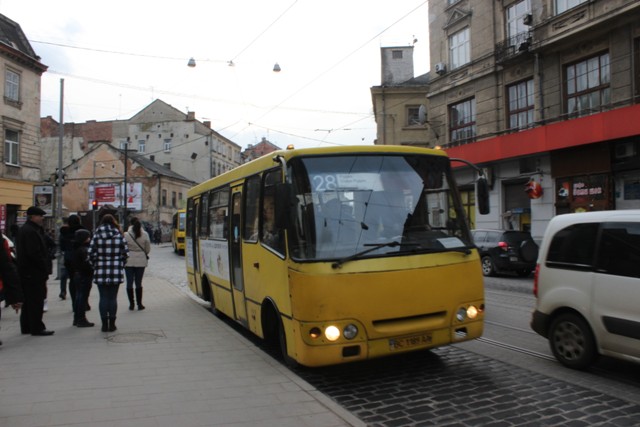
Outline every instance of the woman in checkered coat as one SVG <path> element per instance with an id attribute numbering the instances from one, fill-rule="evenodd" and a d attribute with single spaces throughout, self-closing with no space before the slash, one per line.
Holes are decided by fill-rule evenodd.
<path id="1" fill-rule="evenodd" d="M 117 296 L 119 287 L 123 280 L 124 265 L 128 257 L 128 247 L 120 229 L 113 215 L 107 214 L 102 217 L 100 225 L 96 230 L 90 244 L 89 257 L 94 269 L 93 279 L 99 290 L 99 309 L 102 322 L 102 332 L 112 332 L 117 329 L 115 324 L 117 311 Z"/>

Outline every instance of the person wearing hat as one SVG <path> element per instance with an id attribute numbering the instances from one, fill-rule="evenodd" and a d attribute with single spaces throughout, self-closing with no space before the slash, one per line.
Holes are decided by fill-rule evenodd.
<path id="1" fill-rule="evenodd" d="M 45 241 L 43 223 L 46 212 L 38 207 L 32 206 L 27 209 L 27 221 L 20 229 L 16 242 L 18 270 L 24 294 L 24 301 L 20 318 L 21 334 L 30 334 L 34 336 L 46 336 L 53 335 L 54 331 L 47 330 L 43 320 L 43 308 L 46 295 L 47 280 L 52 271 L 52 262 Z"/>

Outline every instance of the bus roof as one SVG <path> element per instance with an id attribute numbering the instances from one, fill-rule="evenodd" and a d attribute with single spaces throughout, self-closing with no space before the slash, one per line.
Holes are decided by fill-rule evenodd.
<path id="1" fill-rule="evenodd" d="M 338 146 L 280 150 L 275 151 L 264 155 L 259 158 L 235 168 L 225 173 L 210 179 L 191 188 L 187 193 L 187 197 L 191 197 L 209 189 L 229 183 L 268 169 L 278 165 L 273 159 L 280 156 L 287 161 L 292 158 L 300 156 L 327 155 L 350 154 L 379 154 L 383 153 L 394 154 L 424 154 L 447 157 L 447 153 L 442 150 L 419 147 L 395 145 L 353 145 L 351 146 Z"/>

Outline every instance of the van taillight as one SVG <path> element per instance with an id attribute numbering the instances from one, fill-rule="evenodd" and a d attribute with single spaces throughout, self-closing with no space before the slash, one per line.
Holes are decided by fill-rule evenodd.
<path id="1" fill-rule="evenodd" d="M 507 251 L 509 246 L 508 245 L 506 242 L 500 241 L 502 242 L 498 242 L 498 248 L 499 246 L 502 250 Z"/>
<path id="2" fill-rule="evenodd" d="M 538 295 L 538 286 L 539 272 L 540 268 L 539 264 L 536 264 L 536 266 L 534 272 L 533 292 L 533 293 L 536 298 Z"/>

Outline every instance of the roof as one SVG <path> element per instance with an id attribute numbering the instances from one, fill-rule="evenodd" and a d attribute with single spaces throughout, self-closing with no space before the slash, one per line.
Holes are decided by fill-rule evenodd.
<path id="1" fill-rule="evenodd" d="M 157 174 L 179 180 L 182 180 L 186 182 L 194 183 L 195 182 L 175 172 L 170 169 L 151 160 L 143 156 L 136 153 L 128 153 L 128 157 L 142 166 L 146 169 Z M 114 147 L 115 149 L 124 153 L 124 150 L 120 150 Z"/>
<path id="2" fill-rule="evenodd" d="M 1 42 L 17 50 L 34 59 L 38 60 L 40 59 L 32 48 L 21 28 L 20 25 L 0 13 L 0 42 Z"/>

